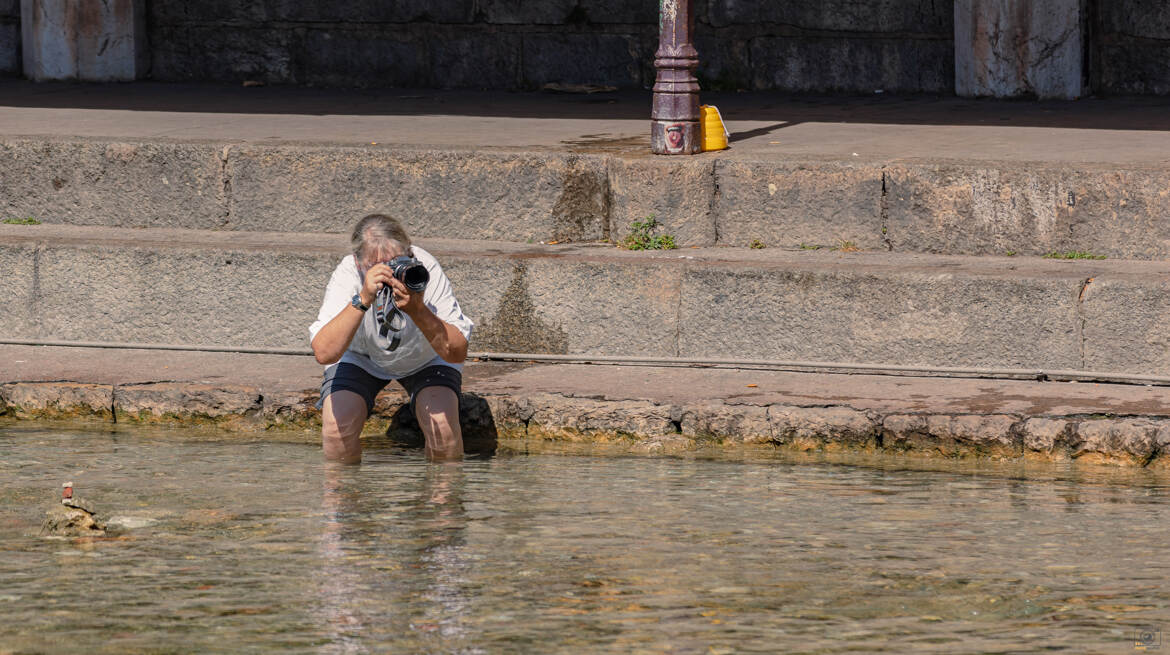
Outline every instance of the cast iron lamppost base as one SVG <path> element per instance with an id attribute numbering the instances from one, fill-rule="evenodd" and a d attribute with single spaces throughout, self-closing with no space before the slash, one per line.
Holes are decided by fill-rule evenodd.
<path id="1" fill-rule="evenodd" d="M 653 88 L 651 135 L 651 145 L 653 154 L 693 154 L 701 151 L 699 112 L 699 84 L 693 73 L 698 64 L 697 52 L 691 43 L 692 13 L 692 0 L 660 0 L 660 45 L 655 54 L 656 82 Z"/>

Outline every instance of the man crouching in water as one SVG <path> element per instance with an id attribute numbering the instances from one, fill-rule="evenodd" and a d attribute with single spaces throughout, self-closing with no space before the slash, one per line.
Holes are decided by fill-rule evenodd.
<path id="1" fill-rule="evenodd" d="M 333 271 L 316 321 L 310 326 L 311 347 L 318 362 L 327 365 L 321 389 L 324 458 L 352 464 L 361 463 L 361 429 L 374 406 L 375 396 L 391 381 L 397 380 L 410 396 L 411 407 L 425 437 L 425 453 L 429 460 L 461 460 L 464 449 L 459 421 L 459 395 L 461 390 L 461 370 L 474 322 L 462 314 L 449 282 L 435 258 L 411 242 L 398 220 L 376 213 L 359 220 L 351 236 L 352 255 L 346 256 Z M 425 268 L 430 280 L 424 279 L 425 292 L 411 291 L 386 264 L 397 257 L 412 256 Z M 384 286 L 392 290 L 392 302 L 389 293 L 379 293 Z M 413 278 L 428 278 L 416 269 Z"/>

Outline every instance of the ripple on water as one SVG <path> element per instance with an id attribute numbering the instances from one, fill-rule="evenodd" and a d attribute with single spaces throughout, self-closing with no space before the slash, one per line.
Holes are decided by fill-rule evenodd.
<path id="1" fill-rule="evenodd" d="M 373 447 L 360 468 L 324 467 L 318 447 L 301 444 L 188 439 L 180 432 L 102 431 L 57 432 L 26 428 L 0 430 L 0 458 L 7 478 L 0 492 L 0 645 L 16 652 L 224 651 L 253 650 L 484 652 L 839 652 L 1110 650 L 1132 649 L 1135 630 L 1170 619 L 1170 562 L 1162 553 L 1170 533 L 1166 481 L 1135 476 L 1122 485 L 1104 474 L 1056 468 L 1036 478 L 963 464 L 952 470 L 912 470 L 899 463 L 766 462 L 565 456 L 502 456 L 450 466 L 427 465 L 418 451 Z M 115 536 L 95 539 L 45 539 L 37 534 L 44 511 L 55 501 L 64 478 L 105 512 Z"/>

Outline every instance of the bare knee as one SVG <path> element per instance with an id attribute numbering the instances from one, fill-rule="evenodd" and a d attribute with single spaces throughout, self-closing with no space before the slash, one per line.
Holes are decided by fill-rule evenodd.
<path id="1" fill-rule="evenodd" d="M 426 387 L 415 397 L 416 417 L 426 440 L 426 451 L 428 458 L 435 460 L 453 460 L 462 459 L 463 447 L 458 408 L 458 396 L 448 387 Z"/>
<path id="2" fill-rule="evenodd" d="M 338 391 L 328 396 L 324 403 L 322 417 L 322 442 L 325 459 L 350 463 L 359 463 L 361 459 L 361 446 L 360 437 L 367 415 L 365 401 L 356 393 L 345 391 Z"/>
<path id="3" fill-rule="evenodd" d="M 345 413 L 338 413 L 323 414 L 323 433 L 327 436 L 334 438 L 345 438 L 360 434 L 365 422 L 365 414 Z"/>

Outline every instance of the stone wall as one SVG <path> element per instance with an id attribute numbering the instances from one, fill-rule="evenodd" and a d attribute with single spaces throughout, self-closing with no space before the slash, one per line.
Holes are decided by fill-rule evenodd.
<path id="1" fill-rule="evenodd" d="M 1170 4 L 1162 0 L 1099 0 L 1091 16 L 1092 34 L 1091 71 L 1092 87 L 1096 92 L 1110 94 L 1139 94 L 1170 95 Z"/>
<path id="2" fill-rule="evenodd" d="M 0 0 L 0 76 L 20 75 L 21 69 L 20 0 Z"/>
<path id="3" fill-rule="evenodd" d="M 165 81 L 198 80 L 234 82 L 254 78 L 275 84 L 532 89 L 549 82 L 603 83 L 630 88 L 647 88 L 654 82 L 653 53 L 657 46 L 657 3 L 649 0 L 354 0 L 345 4 L 320 0 L 148 0 L 152 78 Z M 955 91 L 954 0 L 695 0 L 695 41 L 702 63 L 698 73 L 704 89 L 772 89 L 802 92 L 870 92 L 877 90 L 950 94 Z M 1088 93 L 1170 95 L 1170 4 L 1162 0 L 1085 0 Z M 0 0 L 0 76 L 21 75 L 20 0 Z"/>
<path id="4" fill-rule="evenodd" d="M 956 94 L 966 97 L 1026 97 L 1074 99 L 1084 95 L 1085 0 L 955 0 Z"/>
<path id="5" fill-rule="evenodd" d="M 638 88 L 654 84 L 652 61 L 658 38 L 658 4 L 650 0 L 409 0 L 398 2 L 359 0 L 343 3 L 303 0 L 212 0 L 196 3 L 177 0 L 155 0 L 150 3 L 149 26 L 155 80 L 262 80 L 267 82 L 337 86 L 380 86 L 533 89 L 549 82 L 599 83 Z M 705 88 L 846 92 L 897 91 L 951 93 L 953 88 L 952 0 L 791 0 L 785 1 L 695 0 L 695 41 L 703 64 L 699 74 Z"/>

